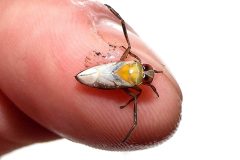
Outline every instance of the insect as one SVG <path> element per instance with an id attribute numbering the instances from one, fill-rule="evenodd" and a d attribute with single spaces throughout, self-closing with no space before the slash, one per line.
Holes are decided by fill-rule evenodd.
<path id="1" fill-rule="evenodd" d="M 125 50 L 120 59 L 120 61 L 106 64 L 99 65 L 85 70 L 79 73 L 75 76 L 76 80 L 85 85 L 101 89 L 121 89 L 132 98 L 125 104 L 119 107 L 122 109 L 132 102 L 134 102 L 133 124 L 128 132 L 122 142 L 126 142 L 133 132 L 137 125 L 137 100 L 141 94 L 143 90 L 138 85 L 148 85 L 159 98 L 159 95 L 155 87 L 151 84 L 154 78 L 154 73 L 163 73 L 160 71 L 154 70 L 152 66 L 148 64 L 141 64 L 141 60 L 138 56 L 131 52 L 131 45 L 128 36 L 126 28 L 125 22 L 117 12 L 109 5 L 105 4 L 105 5 L 121 22 L 122 27 L 123 31 L 128 47 L 126 48 L 124 47 Z M 137 61 L 125 61 L 128 55 L 134 57 Z M 136 93 L 130 90 L 130 89 L 135 90 Z"/>

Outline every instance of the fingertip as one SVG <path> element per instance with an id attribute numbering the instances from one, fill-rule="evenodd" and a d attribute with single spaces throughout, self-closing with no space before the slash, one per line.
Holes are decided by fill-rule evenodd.
<path id="1" fill-rule="evenodd" d="M 79 83 L 79 80 L 76 74 L 89 67 L 100 64 L 114 61 L 118 61 L 124 50 L 121 46 L 126 46 L 126 42 L 118 19 L 102 5 L 91 3 L 91 5 L 86 4 L 75 7 L 69 6 L 65 6 L 62 8 L 56 8 L 52 13 L 52 8 L 43 6 L 47 13 L 41 13 L 40 17 L 48 17 L 39 22 L 41 27 L 31 24 L 37 33 L 30 30 L 19 30 L 18 40 L 14 41 L 13 44 L 15 43 L 25 35 L 31 35 L 29 40 L 24 39 L 24 43 L 16 47 L 17 53 L 17 58 L 5 51 L 6 55 L 13 61 L 5 66 L 11 66 L 8 73 L 3 72 L 1 82 L 4 90 L 19 106 L 24 112 L 45 127 L 66 138 L 95 147 L 106 149 L 122 150 L 127 149 L 140 149 L 136 146 L 150 145 L 153 142 L 160 141 L 174 130 L 177 126 L 181 105 L 177 89 L 178 85 L 174 80 L 158 58 L 154 54 L 130 28 L 129 31 L 129 36 L 132 47 L 132 51 L 138 55 L 144 63 L 153 64 L 156 69 L 164 70 L 164 74 L 156 76 L 153 83 L 159 91 L 159 99 L 156 100 L 153 93 L 147 88 L 143 86 L 144 92 L 138 101 L 139 107 L 139 117 L 138 126 L 129 140 L 123 145 L 121 142 L 132 124 L 133 107 L 129 106 L 124 109 L 118 107 L 130 97 L 122 94 L 120 90 L 109 91 L 86 87 Z M 15 79 L 11 79 L 17 70 L 19 75 Z M 28 17 L 28 22 L 35 21 Z M 21 63 L 15 63 L 22 59 Z M 1 71 L 4 71 L 4 67 L 1 67 Z M 24 10 L 28 11 L 29 7 Z"/>

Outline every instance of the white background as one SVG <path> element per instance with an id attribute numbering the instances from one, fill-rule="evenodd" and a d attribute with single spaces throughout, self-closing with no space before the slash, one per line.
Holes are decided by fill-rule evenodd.
<path id="1" fill-rule="evenodd" d="M 31 160 L 54 159 L 63 160 L 68 159 L 72 160 L 87 159 L 121 160 L 144 159 L 160 159 L 164 160 L 189 159 L 199 160 L 206 159 L 240 159 L 240 71 L 240 57 L 240 2 L 236 0 L 174 0 L 160 1 L 154 0 L 142 1 L 132 0 L 126 1 L 108 0 L 101 2 L 106 3 L 114 7 L 129 24 L 135 29 L 145 42 L 158 53 L 173 73 L 182 88 L 184 99 L 182 116 L 182 120 L 178 129 L 172 138 L 160 145 L 146 150 L 131 152 L 112 152 L 99 150 L 65 140 L 35 145 L 18 150 L 4 157 L 3 160 L 18 159 Z"/>

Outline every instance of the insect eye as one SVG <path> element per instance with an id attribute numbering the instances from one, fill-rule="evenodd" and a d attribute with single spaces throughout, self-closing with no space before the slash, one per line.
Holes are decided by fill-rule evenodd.
<path id="1" fill-rule="evenodd" d="M 143 83 L 148 84 L 150 84 L 153 80 L 153 78 L 145 74 L 143 78 Z"/>
<path id="2" fill-rule="evenodd" d="M 153 67 L 151 65 L 147 64 L 143 64 L 143 69 L 144 71 L 153 70 Z"/>

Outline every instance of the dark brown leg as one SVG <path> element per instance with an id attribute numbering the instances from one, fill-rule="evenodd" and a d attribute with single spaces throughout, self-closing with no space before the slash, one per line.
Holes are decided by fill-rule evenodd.
<path id="1" fill-rule="evenodd" d="M 124 52 L 120 59 L 120 61 L 124 61 L 127 57 L 130 52 L 130 49 L 132 49 L 128 47 Z"/>
<path id="2" fill-rule="evenodd" d="M 136 59 L 141 63 L 141 59 L 136 55 L 130 51 L 127 53 L 132 56 L 132 57 Z M 126 49 L 123 45 L 122 47 L 126 50 Z M 126 58 L 127 58 L 127 57 L 126 56 Z"/>
<path id="3" fill-rule="evenodd" d="M 133 120 L 133 124 L 131 128 L 123 140 L 122 143 L 126 142 L 131 135 L 133 131 L 137 125 L 137 102 L 135 99 L 134 105 L 134 109 Z"/>
<path id="4" fill-rule="evenodd" d="M 129 40 L 126 27 L 125 22 L 119 14 L 110 6 L 106 4 L 104 5 L 107 6 L 110 11 L 121 21 L 121 23 L 124 35 L 128 45 L 127 49 L 125 51 L 120 59 L 121 61 L 125 60 L 131 49 L 131 45 Z"/>
<path id="5" fill-rule="evenodd" d="M 157 96 L 158 98 L 159 96 L 159 95 L 155 87 L 156 86 L 154 86 L 151 84 L 145 84 L 143 85 L 147 85 L 151 87 L 151 88 Z M 154 70 L 154 73 L 163 73 L 163 71 L 160 71 Z"/>
<path id="6" fill-rule="evenodd" d="M 125 91 L 125 88 L 124 91 L 129 95 L 133 97 L 124 105 L 120 106 L 120 109 L 123 109 L 124 108 L 133 101 L 134 101 L 134 97 L 128 93 L 126 92 L 130 92 L 127 88 L 127 91 Z M 136 94 L 136 98 L 137 98 L 141 95 L 142 91 L 142 89 L 136 86 L 132 88 L 135 89 L 137 91 L 139 92 Z"/>
<path id="7" fill-rule="evenodd" d="M 133 120 L 133 124 L 132 126 L 125 137 L 122 142 L 123 143 L 127 141 L 131 135 L 133 131 L 137 125 L 137 95 L 136 95 L 133 93 L 128 89 L 124 89 L 125 92 L 129 95 L 133 97 L 134 101 L 134 105 Z"/>
<path id="8" fill-rule="evenodd" d="M 158 98 L 159 96 L 159 95 L 155 87 L 151 84 L 143 84 L 148 86 L 152 87 L 151 88 L 157 96 Z"/>

